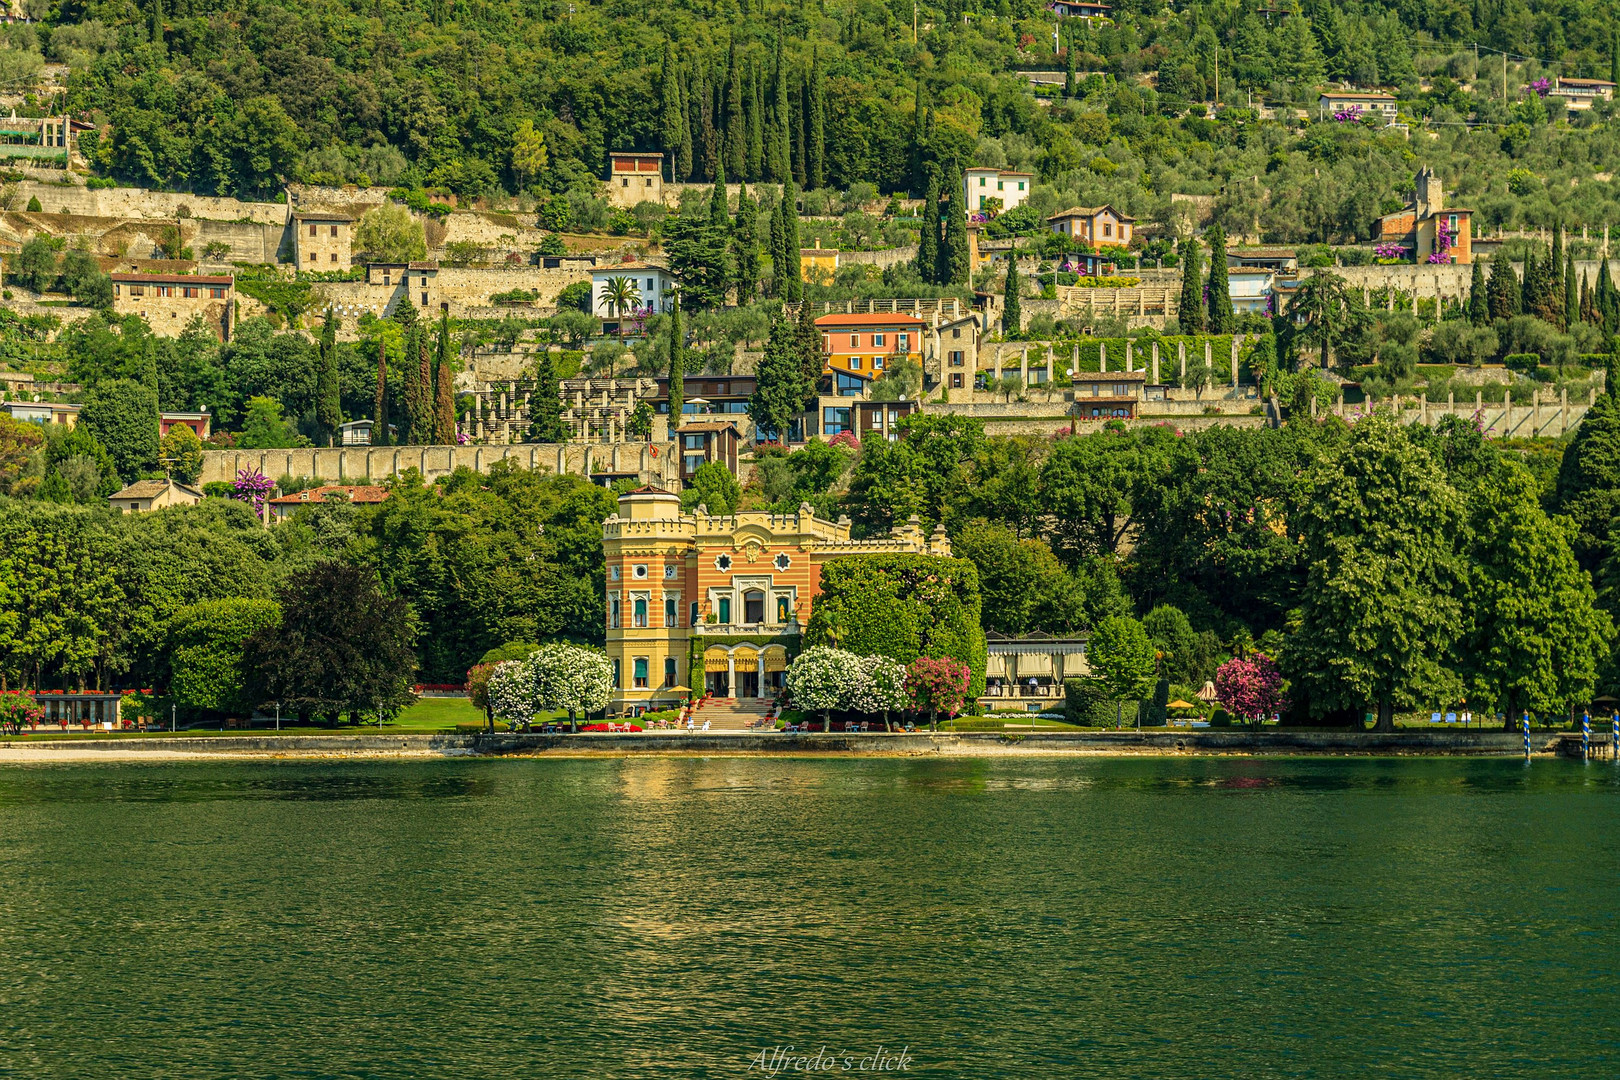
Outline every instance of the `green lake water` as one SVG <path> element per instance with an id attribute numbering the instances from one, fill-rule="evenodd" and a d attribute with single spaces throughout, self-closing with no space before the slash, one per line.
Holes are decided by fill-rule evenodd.
<path id="1" fill-rule="evenodd" d="M 777 1047 L 821 1056 L 821 1075 L 854 1075 L 879 1052 L 911 1077 L 1612 1077 L 1620 1073 L 1620 772 L 1611 763 L 1440 759 L 1162 759 L 967 760 L 678 759 L 71 765 L 0 768 L 0 1077 L 225 1077 L 678 1078 L 758 1075 Z"/>

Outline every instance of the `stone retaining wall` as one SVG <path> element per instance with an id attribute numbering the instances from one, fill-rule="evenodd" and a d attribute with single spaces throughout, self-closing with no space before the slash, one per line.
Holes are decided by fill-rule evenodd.
<path id="1" fill-rule="evenodd" d="M 605 472 L 638 472 L 643 482 L 678 490 L 679 464 L 669 447 L 640 442 L 632 443 L 564 445 L 530 444 L 507 446 L 424 446 L 317 448 L 281 450 L 205 450 L 199 483 L 234 480 L 239 470 L 256 470 L 273 480 L 284 475 L 315 478 L 334 483 L 367 479 L 376 483 L 415 467 L 429 481 L 447 475 L 461 466 L 485 473 L 496 461 L 511 460 L 523 468 L 539 468 L 582 476 Z"/>

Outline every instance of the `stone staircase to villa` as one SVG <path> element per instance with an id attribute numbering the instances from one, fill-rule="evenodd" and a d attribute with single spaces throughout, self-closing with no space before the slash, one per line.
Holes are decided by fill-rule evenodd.
<path id="1" fill-rule="evenodd" d="M 704 703 L 695 713 L 695 722 L 699 728 L 708 721 L 711 731 L 730 731 L 765 730 L 760 722 L 769 710 L 769 702 L 755 699 L 726 699 L 714 698 Z"/>

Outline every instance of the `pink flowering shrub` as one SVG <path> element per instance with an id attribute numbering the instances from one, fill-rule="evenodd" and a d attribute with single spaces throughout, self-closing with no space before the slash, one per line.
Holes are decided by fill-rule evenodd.
<path id="1" fill-rule="evenodd" d="M 830 445 L 834 447 L 846 447 L 853 450 L 859 450 L 861 445 L 859 439 L 852 430 L 847 429 L 839 432 L 831 438 Z"/>
<path id="2" fill-rule="evenodd" d="M 1264 653 L 1256 653 L 1246 657 L 1239 657 L 1228 661 L 1217 670 L 1214 681 L 1217 698 L 1230 714 L 1257 724 L 1275 714 L 1283 707 L 1282 676 L 1275 661 Z"/>
<path id="3" fill-rule="evenodd" d="M 951 658 L 918 657 L 907 669 L 905 686 L 917 710 L 924 713 L 941 713 L 952 717 L 961 712 L 972 677 L 971 670 L 966 664 Z"/>

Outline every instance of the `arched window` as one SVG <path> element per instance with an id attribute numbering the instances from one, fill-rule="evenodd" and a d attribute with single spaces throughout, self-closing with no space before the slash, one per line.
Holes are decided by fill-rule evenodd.
<path id="1" fill-rule="evenodd" d="M 764 610 L 765 600 L 764 593 L 759 591 L 749 591 L 744 594 L 744 622 L 748 624 L 757 624 L 764 622 Z"/>
<path id="2" fill-rule="evenodd" d="M 646 627 L 648 623 L 648 601 L 644 598 L 637 598 L 634 602 L 634 627 Z"/>

